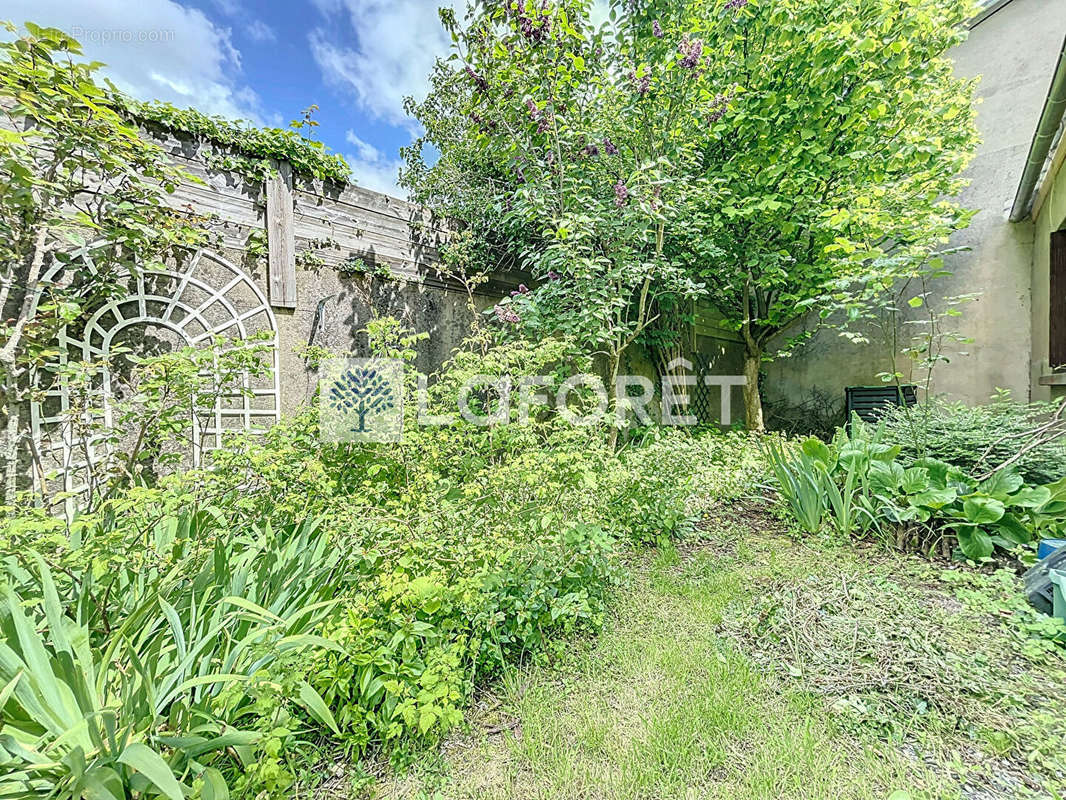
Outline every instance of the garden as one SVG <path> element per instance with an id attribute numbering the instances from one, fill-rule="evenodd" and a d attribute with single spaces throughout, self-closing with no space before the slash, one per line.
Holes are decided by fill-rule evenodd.
<path id="1" fill-rule="evenodd" d="M 468 336 L 431 375 L 415 367 L 427 334 L 384 312 L 365 323 L 360 354 L 302 348 L 309 369 L 352 354 L 399 362 L 402 408 L 447 415 L 464 396 L 473 414 L 441 426 L 407 420 L 393 441 L 335 441 L 325 435 L 323 392 L 264 430 L 227 431 L 223 445 L 192 462 L 219 402 L 252 394 L 249 379 L 271 368 L 266 339 L 148 353 L 116 348 L 109 363 L 55 362 L 57 330 L 69 336 L 116 293 L 116 273 L 171 261 L 208 240 L 210 221 L 165 201 L 185 175 L 144 132 L 160 128 L 206 137 L 231 153 L 214 166 L 263 180 L 278 157 L 325 181 L 343 165 L 300 127 L 255 133 L 194 113 L 134 101 L 100 81 L 68 35 L 29 24 L 0 46 L 0 236 L 5 486 L 0 528 L 0 798 L 556 798 L 997 798 L 1066 796 L 1066 621 L 1030 598 L 1022 578 L 1043 541 L 1066 537 L 1066 403 L 1024 403 L 1001 394 L 976 407 L 936 396 L 934 373 L 952 354 L 956 299 L 938 296 L 949 238 L 972 214 L 951 202 L 976 143 L 971 82 L 954 77 L 946 51 L 961 40 L 969 2 L 684 0 L 615 3 L 599 28 L 584 0 L 509 1 L 440 12 L 455 48 L 434 70 L 429 98 L 408 104 L 423 133 L 406 152 L 402 179 L 415 201 L 456 224 L 439 269 L 468 292 Z M 832 432 L 766 431 L 761 372 L 822 329 L 857 338 L 872 324 L 902 330 L 896 355 L 924 378 L 919 403 L 888 408 L 876 421 L 839 418 Z M 707 299 L 742 343 L 744 424 L 667 425 L 663 391 L 655 420 L 640 417 L 626 392 L 600 396 L 581 375 L 620 387 L 640 352 L 681 409 L 691 400 L 684 365 L 696 301 Z M 107 454 L 79 461 L 84 486 L 65 485 L 22 449 L 25 409 L 59 380 L 70 389 L 63 430 Z M 532 277 L 483 310 L 473 291 L 506 266 Z M 508 404 L 511 382 L 531 375 L 540 391 Z M 93 403 L 121 377 L 125 384 L 103 414 Z M 885 386 L 902 387 L 905 372 L 893 362 L 882 373 Z M 43 281 L 54 264 L 67 278 Z"/>

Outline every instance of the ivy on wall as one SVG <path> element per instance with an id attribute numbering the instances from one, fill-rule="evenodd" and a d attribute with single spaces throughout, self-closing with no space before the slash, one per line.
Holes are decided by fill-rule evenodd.
<path id="1" fill-rule="evenodd" d="M 295 172 L 311 177 L 342 183 L 351 183 L 351 169 L 343 157 L 328 150 L 323 143 L 310 140 L 293 130 L 255 127 L 243 122 L 205 114 L 194 109 L 180 109 L 168 103 L 158 101 L 144 102 L 119 94 L 115 101 L 132 118 L 140 123 L 194 136 L 228 148 L 228 152 L 212 152 L 204 154 L 206 164 L 211 169 L 238 173 L 252 180 L 263 181 L 273 173 L 272 159 L 289 161 Z"/>

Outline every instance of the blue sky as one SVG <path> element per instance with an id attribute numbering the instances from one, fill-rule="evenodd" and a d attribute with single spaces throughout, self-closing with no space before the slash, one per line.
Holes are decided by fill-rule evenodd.
<path id="1" fill-rule="evenodd" d="M 66 30 L 82 40 L 87 57 L 108 63 L 107 73 L 121 88 L 142 99 L 160 99 L 209 112 L 284 127 L 312 102 L 318 105 L 316 137 L 349 160 L 358 184 L 397 195 L 395 181 L 400 149 L 418 132 L 402 110 L 404 95 L 423 96 L 433 59 L 447 52 L 449 40 L 440 28 L 436 9 L 441 0 L 80 0 L 5 0 L 0 17 L 19 23 L 26 20 Z"/>

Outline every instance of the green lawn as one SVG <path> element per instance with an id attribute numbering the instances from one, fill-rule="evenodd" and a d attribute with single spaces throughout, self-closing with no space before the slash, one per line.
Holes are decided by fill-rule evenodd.
<path id="1" fill-rule="evenodd" d="M 634 557 L 629 584 L 619 591 L 608 627 L 596 641 L 577 643 L 553 665 L 519 671 L 479 698 L 465 734 L 447 740 L 440 752 L 371 787 L 369 796 L 384 798 L 760 798 L 885 798 L 902 791 L 913 797 L 1055 797 L 1047 787 L 1062 779 L 1066 698 L 1062 655 L 1031 639 L 1020 627 L 1029 617 L 1025 609 L 998 598 L 998 581 L 965 577 L 945 583 L 941 569 L 916 558 L 898 559 L 873 550 L 790 539 L 764 514 L 737 506 L 731 515 L 720 515 L 680 550 Z M 1034 703 L 1044 720 L 1028 719 Z"/>

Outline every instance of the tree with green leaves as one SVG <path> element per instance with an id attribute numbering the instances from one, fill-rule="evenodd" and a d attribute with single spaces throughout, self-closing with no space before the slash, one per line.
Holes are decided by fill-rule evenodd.
<path id="1" fill-rule="evenodd" d="M 950 200 L 963 186 L 959 176 L 977 146 L 971 81 L 955 77 L 948 51 L 966 36 L 962 24 L 974 9 L 970 0 L 731 0 L 678 4 L 664 1 L 646 4 L 644 13 L 662 16 L 669 29 L 682 30 L 702 46 L 701 67 L 728 98 L 723 115 L 708 126 L 702 155 L 712 189 L 694 203 L 676 256 L 709 285 L 711 300 L 745 342 L 745 405 L 749 427 L 763 427 L 758 381 L 760 365 L 791 346 L 785 338 L 803 318 L 812 316 L 822 325 L 845 325 L 901 281 L 941 269 L 937 256 L 951 233 L 966 224 L 971 216 Z"/>
<path id="2" fill-rule="evenodd" d="M 0 44 L 0 311 L 0 389 L 5 417 L 3 447 L 5 499 L 9 503 L 15 494 L 18 452 L 24 434 L 20 411 L 28 398 L 30 371 L 44 366 L 53 354 L 56 328 L 75 319 L 113 287 L 112 275 L 125 268 L 134 272 L 164 257 L 171 248 L 200 241 L 201 232 L 167 207 L 164 197 L 188 176 L 170 165 L 163 150 L 140 136 L 138 129 L 119 113 L 114 87 L 98 85 L 93 78 L 100 64 L 77 61 L 81 46 L 61 31 L 26 23 L 24 35 Z M 92 269 L 67 255 L 68 251 L 93 243 Z M 63 282 L 43 286 L 42 279 L 58 263 L 66 266 Z M 12 24 L 4 25 L 9 33 L 19 33 Z"/>
<path id="3" fill-rule="evenodd" d="M 780 352 L 782 335 L 814 310 L 821 325 L 861 315 L 858 310 L 901 279 L 922 272 L 950 233 L 969 219 L 950 199 L 961 186 L 958 176 L 975 147 L 971 83 L 954 77 L 946 52 L 964 37 L 960 24 L 972 10 L 970 0 L 840 0 L 618 0 L 604 28 L 592 28 L 587 2 L 475 3 L 462 23 L 443 15 L 456 45 L 449 59 L 436 65 L 429 99 L 409 108 L 427 132 L 407 153 L 403 179 L 418 200 L 466 224 L 481 247 L 465 246 L 488 270 L 519 253 L 519 262 L 545 282 L 496 310 L 501 321 L 531 333 L 564 332 L 607 356 L 614 368 L 625 349 L 648 334 L 663 308 L 677 308 L 705 287 L 706 295 L 745 341 L 745 405 L 749 428 L 763 428 L 758 378 L 761 364 Z M 421 155 L 428 146 L 441 154 L 433 167 Z"/>
<path id="4" fill-rule="evenodd" d="M 534 290 L 524 286 L 494 309 L 501 323 L 533 336 L 564 335 L 603 359 L 609 386 L 614 388 L 623 356 L 658 317 L 660 300 L 693 297 L 701 288 L 675 256 L 670 240 L 683 222 L 682 213 L 708 188 L 699 163 L 707 117 L 717 114 L 723 102 L 697 60 L 665 38 L 659 24 L 614 9 L 614 24 L 596 30 L 590 21 L 590 1 L 542 2 L 474 3 L 462 23 L 448 10 L 441 15 L 455 42 L 451 56 L 434 68 L 432 93 L 423 104 L 408 106 L 427 132 L 405 154 L 407 165 L 401 178 L 416 198 L 442 215 L 459 219 L 475 232 L 480 246 L 465 249 L 484 268 L 493 269 L 514 259 L 539 282 Z M 431 167 L 422 156 L 427 147 L 441 154 Z"/>

